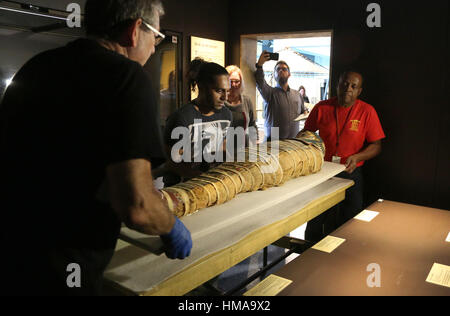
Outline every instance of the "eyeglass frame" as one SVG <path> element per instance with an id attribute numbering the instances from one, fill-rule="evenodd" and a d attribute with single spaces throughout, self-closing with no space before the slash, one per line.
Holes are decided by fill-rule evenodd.
<path id="1" fill-rule="evenodd" d="M 166 36 L 162 33 L 152 26 L 142 18 L 141 17 L 142 23 L 143 24 L 155 34 L 155 46 L 159 45 L 165 38 Z"/>

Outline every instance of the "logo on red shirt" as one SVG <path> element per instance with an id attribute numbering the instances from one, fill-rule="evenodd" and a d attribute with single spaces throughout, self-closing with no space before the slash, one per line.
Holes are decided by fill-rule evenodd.
<path id="1" fill-rule="evenodd" d="M 350 130 L 353 131 L 358 132 L 359 130 L 360 121 L 358 120 L 352 120 L 351 122 L 351 126 Z"/>

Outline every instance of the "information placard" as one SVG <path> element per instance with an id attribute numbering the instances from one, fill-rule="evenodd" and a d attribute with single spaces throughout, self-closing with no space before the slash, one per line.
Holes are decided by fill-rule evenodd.
<path id="1" fill-rule="evenodd" d="M 220 65 L 225 67 L 225 42 L 191 36 L 191 61 L 198 57 L 203 59 L 209 62 L 214 62 Z M 191 98 L 193 101 L 197 96 L 197 92 L 191 92 Z"/>

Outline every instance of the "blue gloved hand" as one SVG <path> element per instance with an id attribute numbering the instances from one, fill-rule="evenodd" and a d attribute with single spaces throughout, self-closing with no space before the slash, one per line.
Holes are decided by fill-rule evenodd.
<path id="1" fill-rule="evenodd" d="M 160 236 L 162 240 L 166 247 L 165 253 L 168 258 L 173 259 L 183 259 L 189 256 L 191 251 L 192 245 L 192 241 L 190 232 L 180 220 L 176 218 L 175 224 L 169 234 Z"/>

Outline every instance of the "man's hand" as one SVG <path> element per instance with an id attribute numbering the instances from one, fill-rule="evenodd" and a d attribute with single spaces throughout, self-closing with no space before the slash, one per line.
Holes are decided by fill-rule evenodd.
<path id="1" fill-rule="evenodd" d="M 166 247 L 165 253 L 168 258 L 173 259 L 183 259 L 189 256 L 192 248 L 192 241 L 190 232 L 178 218 L 176 218 L 174 227 L 169 234 L 160 236 L 162 240 Z"/>
<path id="2" fill-rule="evenodd" d="M 360 161 L 357 155 L 352 155 L 354 156 L 349 157 L 346 162 L 345 167 L 346 165 L 346 169 L 345 171 L 350 174 L 352 174 L 355 170 L 357 167 L 357 165 Z"/>
<path id="3" fill-rule="evenodd" d="M 347 173 L 352 174 L 355 170 L 357 168 L 357 164 L 362 161 L 367 161 L 374 158 L 375 157 L 380 154 L 381 150 L 381 140 L 378 140 L 368 145 L 366 149 L 365 149 L 359 153 L 352 156 L 347 159 L 346 165 L 347 169 L 345 170 Z"/>
<path id="4" fill-rule="evenodd" d="M 257 63 L 258 65 L 258 66 L 262 67 L 264 64 L 266 62 L 270 60 L 270 55 L 267 51 L 263 51 Z"/>

